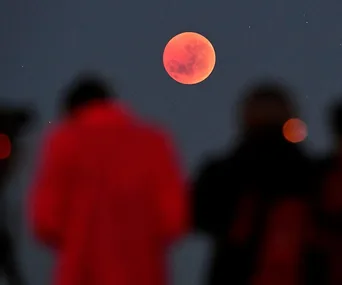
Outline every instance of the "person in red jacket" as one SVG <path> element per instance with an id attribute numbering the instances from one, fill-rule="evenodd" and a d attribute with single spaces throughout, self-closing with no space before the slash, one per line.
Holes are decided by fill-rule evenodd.
<path id="1" fill-rule="evenodd" d="M 56 252 L 57 260 L 54 277 L 54 285 L 113 285 L 167 285 L 166 248 L 187 230 L 187 215 L 186 183 L 171 139 L 160 129 L 141 120 L 130 112 L 123 104 L 111 99 L 112 90 L 101 80 L 89 75 L 77 79 L 68 90 L 64 105 L 65 117 L 61 123 L 54 126 L 44 142 L 37 175 L 29 199 L 29 218 L 35 237 Z"/>

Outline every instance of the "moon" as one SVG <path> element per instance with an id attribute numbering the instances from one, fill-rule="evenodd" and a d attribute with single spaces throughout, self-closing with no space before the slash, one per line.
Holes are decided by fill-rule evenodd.
<path id="1" fill-rule="evenodd" d="M 175 36 L 166 44 L 163 55 L 163 64 L 166 71 L 172 79 L 182 84 L 193 85 L 201 82 L 208 78 L 214 69 L 216 61 L 216 56 L 214 48 L 210 41 L 200 34 L 193 32 L 184 32 Z"/>
<path id="2" fill-rule="evenodd" d="M 283 134 L 284 136 L 289 142 L 294 143 L 298 143 L 304 141 L 307 136 L 307 127 L 305 123 L 301 120 L 297 118 L 292 118 L 285 122 L 283 126 Z"/>

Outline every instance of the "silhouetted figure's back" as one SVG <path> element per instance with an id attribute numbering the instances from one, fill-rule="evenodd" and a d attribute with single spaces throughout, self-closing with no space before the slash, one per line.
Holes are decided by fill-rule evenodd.
<path id="1" fill-rule="evenodd" d="M 7 185 L 6 184 L 11 176 L 13 168 L 18 163 L 18 147 L 17 142 L 19 133 L 30 118 L 30 114 L 28 110 L 15 108 L 6 106 L 0 106 L 0 153 L 0 198 L 1 204 L 0 208 L 1 214 L 0 221 L 0 270 L 10 285 L 18 285 L 22 284 L 21 277 L 17 267 L 14 246 L 12 238 L 6 224 L 7 222 L 7 217 L 5 209 L 6 207 L 5 203 L 4 190 Z"/>
<path id="2" fill-rule="evenodd" d="M 342 273 L 341 269 L 342 259 L 342 105 L 340 101 L 332 106 L 330 114 L 330 127 L 334 138 L 333 150 L 326 158 L 321 160 L 318 164 L 319 168 L 318 175 L 320 179 L 320 191 L 316 197 L 316 217 L 316 221 L 317 243 L 322 254 L 321 260 L 326 262 L 327 267 L 325 283 L 323 284 L 333 285 L 342 284 Z"/>
<path id="3" fill-rule="evenodd" d="M 172 144 L 165 134 L 158 129 L 141 120 L 119 102 L 110 100 L 110 92 L 103 82 L 95 78 L 82 78 L 69 91 L 65 106 L 66 116 L 61 123 L 57 125 L 43 145 L 42 158 L 30 198 L 30 217 L 35 235 L 40 241 L 56 251 L 57 257 L 56 272 L 54 276 L 56 285 L 137 285 L 162 285 L 167 283 L 167 266 L 166 260 L 167 246 L 181 236 L 186 229 L 186 221 L 187 211 L 185 197 L 185 181 L 178 164 Z"/>
<path id="4" fill-rule="evenodd" d="M 212 236 L 215 242 L 215 247 L 210 274 L 209 285 L 234 284 L 240 285 L 251 284 L 257 285 L 285 284 L 299 284 L 297 273 L 302 259 L 302 247 L 307 233 L 305 227 L 308 214 L 306 203 L 306 196 L 310 188 L 309 183 L 311 164 L 297 145 L 288 142 L 283 138 L 282 127 L 286 120 L 293 116 L 292 107 L 288 101 L 286 90 L 274 83 L 264 83 L 248 91 L 247 98 L 242 107 L 243 123 L 243 135 L 240 142 L 232 153 L 228 153 L 216 158 L 206 161 L 195 184 L 194 195 L 195 223 L 196 228 Z M 278 238 L 283 235 L 284 241 Z"/>

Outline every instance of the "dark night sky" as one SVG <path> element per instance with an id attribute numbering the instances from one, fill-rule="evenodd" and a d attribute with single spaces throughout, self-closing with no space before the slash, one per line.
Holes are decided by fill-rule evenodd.
<path id="1" fill-rule="evenodd" d="M 328 134 L 324 120 L 324 109 L 342 89 L 342 2 L 338 0 L 235 0 L 231 1 L 205 0 L 102 0 L 16 1 L 2 0 L 0 4 L 0 35 L 1 41 L 0 64 L 0 98 L 19 103 L 32 104 L 39 112 L 39 119 L 31 135 L 26 138 L 29 145 L 26 166 L 12 184 L 10 197 L 13 207 L 20 207 L 31 173 L 29 166 L 33 159 L 37 139 L 50 120 L 54 120 L 58 92 L 74 74 L 83 69 L 96 70 L 105 74 L 115 83 L 123 99 L 131 104 L 138 112 L 161 121 L 173 131 L 189 171 L 193 171 L 198 164 L 202 153 L 224 146 L 234 133 L 234 108 L 240 89 L 248 80 L 267 75 L 279 76 L 290 82 L 298 92 L 297 99 L 309 128 L 308 149 L 323 151 L 329 146 Z M 169 78 L 162 66 L 162 52 L 167 41 L 176 34 L 185 31 L 193 31 L 201 33 L 211 41 L 217 52 L 217 63 L 214 72 L 205 82 L 195 86 L 183 86 Z M 48 276 L 49 258 L 44 250 L 34 247 L 20 223 L 15 226 L 20 233 L 20 261 L 26 277 L 32 285 L 43 285 Z M 175 258 L 176 284 L 199 285 L 199 266 L 207 252 L 202 242 L 190 238 Z"/>

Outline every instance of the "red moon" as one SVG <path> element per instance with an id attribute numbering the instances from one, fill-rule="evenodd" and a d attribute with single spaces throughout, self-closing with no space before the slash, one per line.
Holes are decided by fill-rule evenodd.
<path id="1" fill-rule="evenodd" d="M 163 57 L 163 64 L 166 71 L 172 79 L 182 84 L 186 84 L 190 85 L 199 83 L 205 80 L 212 72 L 215 66 L 216 60 L 216 56 L 214 48 L 210 41 L 200 34 L 193 32 L 184 32 L 173 37 L 167 44 L 164 50 Z"/>
<path id="2" fill-rule="evenodd" d="M 284 124 L 283 129 L 283 134 L 286 139 L 290 142 L 294 143 L 298 143 L 304 141 L 307 136 L 307 127 L 305 123 L 301 120 L 297 118 L 291 118 Z"/>

